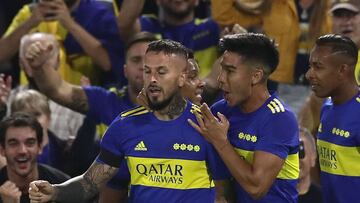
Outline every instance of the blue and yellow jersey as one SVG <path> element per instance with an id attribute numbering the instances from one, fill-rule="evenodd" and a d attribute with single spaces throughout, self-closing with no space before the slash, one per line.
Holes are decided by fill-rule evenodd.
<path id="1" fill-rule="evenodd" d="M 237 182 L 236 187 L 236 201 L 240 203 L 258 202 L 265 203 L 271 202 L 284 203 L 297 202 L 298 193 L 296 189 L 297 180 L 299 175 L 299 159 L 298 154 L 299 138 L 298 125 L 294 115 L 277 96 L 272 95 L 259 109 L 251 113 L 242 113 L 238 107 L 230 107 L 225 100 L 221 100 L 212 106 L 213 113 L 220 112 L 226 116 L 230 123 L 228 134 L 228 139 L 233 146 L 237 153 L 249 163 L 253 163 L 253 156 L 256 151 L 264 151 L 275 155 L 286 161 L 283 167 L 266 195 L 261 199 L 257 201 L 252 198 Z"/>
<path id="2" fill-rule="evenodd" d="M 110 125 L 101 142 L 101 151 L 97 161 L 111 165 L 118 168 L 120 163 L 125 158 L 131 177 L 130 196 L 130 202 L 165 202 L 169 203 L 174 202 L 214 202 L 215 195 L 213 179 L 222 179 L 220 171 L 225 170 L 224 166 L 221 160 L 215 152 L 212 146 L 194 129 L 188 124 L 187 119 L 195 120 L 194 111 L 199 111 L 198 107 L 188 102 L 185 110 L 177 119 L 170 121 L 162 121 L 157 119 L 152 112 L 147 111 L 144 107 L 138 107 L 123 113 Z"/>
<path id="3" fill-rule="evenodd" d="M 192 49 L 194 51 L 194 55 L 199 64 L 200 68 L 200 76 L 205 77 L 211 70 L 213 64 L 217 58 L 217 46 L 219 39 L 220 29 L 216 22 L 211 19 L 195 19 L 188 23 L 182 25 L 174 26 L 165 24 L 160 22 L 157 17 L 150 15 L 145 15 L 140 18 L 141 26 L 142 31 L 146 31 L 157 34 L 159 38 L 170 39 L 181 43 L 188 48 Z"/>
<path id="4" fill-rule="evenodd" d="M 355 97 L 343 104 L 338 105 L 334 105 L 330 99 L 326 100 L 322 108 L 317 142 L 319 162 L 321 170 L 321 179 L 323 198 L 324 202 L 331 203 L 340 203 L 359 202 L 360 198 L 359 187 L 360 189 L 360 167 L 359 163 L 360 157 L 360 96 L 359 92 Z"/>
<path id="5" fill-rule="evenodd" d="M 102 123 L 106 125 L 110 125 L 113 120 L 122 112 L 129 109 L 130 109 L 136 106 L 131 102 L 128 93 L 126 85 L 122 89 L 112 88 L 108 90 L 103 88 L 94 86 L 87 86 L 82 88 L 86 94 L 89 106 L 89 109 L 87 113 L 87 116 L 95 121 L 99 124 Z"/>
<path id="6" fill-rule="evenodd" d="M 112 4 L 113 3 L 97 0 L 81 0 L 79 6 L 71 14 L 75 21 L 94 37 L 99 40 L 104 47 L 108 52 L 111 62 L 112 73 L 113 77 L 107 79 L 116 80 L 125 80 L 123 76 L 122 69 L 124 61 L 124 46 L 120 39 Z M 85 75 L 93 79 L 98 77 L 93 60 L 85 54 L 80 45 L 72 35 L 57 21 L 50 22 L 42 22 L 37 26 L 31 29 L 29 33 L 42 32 L 55 35 L 60 45 L 60 66 L 59 71 L 63 78 L 67 81 L 74 84 L 80 84 L 80 79 L 81 75 Z M 4 35 L 6 37 L 31 17 L 33 8 L 36 4 L 28 4 L 21 9 L 15 17 Z M 24 75 L 21 76 L 22 83 L 26 82 Z"/>
<path id="7" fill-rule="evenodd" d="M 135 105 L 131 102 L 128 94 L 128 90 L 127 85 L 120 89 L 114 87 L 107 90 L 101 87 L 89 86 L 83 87 L 83 88 L 87 96 L 89 107 L 87 114 L 87 116 L 99 124 L 97 127 L 97 131 L 99 135 L 103 135 L 106 130 L 111 123 L 120 113 L 124 111 L 135 107 Z M 121 164 L 119 171 L 114 178 L 107 183 L 107 186 L 111 187 L 111 188 L 120 190 L 123 189 L 127 189 L 130 178 L 128 170 L 126 164 Z"/>

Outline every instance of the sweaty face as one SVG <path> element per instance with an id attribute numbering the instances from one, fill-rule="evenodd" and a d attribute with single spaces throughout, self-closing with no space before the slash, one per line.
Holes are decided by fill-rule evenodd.
<path id="1" fill-rule="evenodd" d="M 7 161 L 7 165 L 15 174 L 20 176 L 25 177 L 32 173 L 36 167 L 36 163 L 37 157 L 40 151 L 40 146 L 37 140 L 36 133 L 32 128 L 28 127 L 11 127 L 6 131 L 5 140 L 5 147 L 1 147 L 1 151 L 2 155 L 6 157 Z"/>
<path id="2" fill-rule="evenodd" d="M 144 76 L 144 86 L 148 100 L 150 108 L 154 110 L 159 110 L 163 109 L 168 106 L 173 99 L 175 95 L 180 94 L 180 87 L 184 86 L 186 75 L 185 71 L 186 69 L 187 61 L 184 57 L 173 54 L 169 55 L 162 52 L 149 52 L 145 55 Z"/>
<path id="3" fill-rule="evenodd" d="M 202 98 L 201 94 L 202 94 L 204 86 L 205 86 L 205 82 L 199 78 L 199 67 L 197 63 L 194 59 L 189 59 L 188 61 L 188 65 L 187 76 L 184 88 L 182 89 L 182 93 L 184 97 L 188 99 L 193 103 L 200 105 Z"/>
<path id="4" fill-rule="evenodd" d="M 126 57 L 126 63 L 124 66 L 124 72 L 125 76 L 128 80 L 128 85 L 132 88 L 134 92 L 140 92 L 143 86 L 143 70 L 145 54 L 147 48 L 149 43 L 147 42 L 139 42 L 134 44 L 128 49 Z"/>
<path id="5" fill-rule="evenodd" d="M 233 52 L 225 51 L 220 62 L 221 68 L 218 79 L 220 85 L 220 89 L 224 92 L 224 97 L 227 101 L 230 106 L 236 106 L 241 104 L 247 101 L 251 94 L 251 81 L 252 73 L 250 67 L 243 62 L 243 58 L 239 55 Z"/>
<path id="6" fill-rule="evenodd" d="M 198 0 L 158 0 L 158 5 L 165 10 L 163 11 L 170 15 L 176 16 L 180 18 L 185 17 L 191 13 L 192 12 L 193 12 L 198 3 Z"/>
<path id="7" fill-rule="evenodd" d="M 333 32 L 336 34 L 340 34 L 346 36 L 350 38 L 356 43 L 359 48 L 360 46 L 360 14 L 349 10 L 343 9 L 338 9 L 333 12 Z"/>
<path id="8" fill-rule="evenodd" d="M 339 57 L 342 57 L 335 52 L 333 53 L 330 47 L 324 46 L 315 46 L 315 48 L 311 51 L 310 56 L 309 62 L 310 66 L 306 74 L 306 78 L 308 79 L 312 89 L 316 96 L 323 98 L 331 96 L 336 90 L 337 85 L 339 80 L 337 76 L 338 76 Z"/>

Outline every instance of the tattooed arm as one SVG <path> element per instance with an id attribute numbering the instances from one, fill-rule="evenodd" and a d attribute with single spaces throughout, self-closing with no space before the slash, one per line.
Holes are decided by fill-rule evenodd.
<path id="1" fill-rule="evenodd" d="M 95 196 L 98 192 L 99 188 L 101 187 L 117 173 L 118 168 L 105 164 L 97 162 L 94 162 L 86 172 L 82 175 L 71 179 L 61 184 L 52 185 L 46 181 L 35 181 L 30 184 L 29 192 L 29 196 L 32 202 L 46 202 L 51 201 L 71 203 L 83 202 L 90 199 Z"/>
<path id="2" fill-rule="evenodd" d="M 81 86 L 73 85 L 63 80 L 57 70 L 59 66 L 58 55 L 53 53 L 52 50 L 55 49 L 56 44 L 47 43 L 43 43 L 39 41 L 33 41 L 26 47 L 21 47 L 21 48 L 25 54 L 21 58 L 21 62 L 25 70 L 28 74 L 32 76 L 40 90 L 44 94 L 54 101 L 75 111 L 82 113 L 86 113 L 89 107 L 87 97 L 85 92 Z"/>

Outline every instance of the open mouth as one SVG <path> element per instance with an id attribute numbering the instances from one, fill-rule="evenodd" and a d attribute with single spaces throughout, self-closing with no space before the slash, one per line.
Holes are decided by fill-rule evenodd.
<path id="1" fill-rule="evenodd" d="M 19 157 L 15 159 L 16 163 L 17 163 L 19 168 L 22 169 L 26 169 L 28 165 L 28 163 L 30 159 L 31 158 L 25 157 Z"/>

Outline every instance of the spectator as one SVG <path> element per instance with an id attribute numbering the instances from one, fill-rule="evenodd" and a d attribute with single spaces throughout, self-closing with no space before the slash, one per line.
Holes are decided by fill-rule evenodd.
<path id="1" fill-rule="evenodd" d="M 75 138 L 79 129 L 83 124 L 84 116 L 60 105 L 51 100 L 49 102 L 52 117 L 49 129 L 60 139 L 69 142 Z M 9 109 L 11 102 L 19 92 L 29 89 L 33 89 L 37 90 L 38 88 L 33 79 L 33 75 L 31 69 L 24 69 L 29 82 L 28 85 L 21 85 L 17 87 L 10 92 L 11 88 L 10 83 L 11 83 L 10 78 L 3 79 L 5 78 L 0 78 L 0 83 L 2 88 L 0 88 L 0 96 L 3 98 L 0 104 L 4 109 Z M 50 43 L 55 45 L 51 54 L 57 56 L 58 52 L 58 46 L 55 46 L 57 42 L 53 35 L 42 33 L 36 33 L 34 34 L 26 35 L 22 38 L 22 42 L 20 46 L 20 58 L 24 58 L 24 52 L 32 42 L 37 41 L 41 43 Z M 9 106 L 6 108 L 6 103 Z"/>
<path id="2" fill-rule="evenodd" d="M 200 76 L 205 77 L 211 70 L 213 64 L 217 57 L 217 52 L 216 48 L 219 38 L 220 31 L 218 25 L 211 19 L 198 19 L 194 18 L 194 11 L 199 2 L 198 0 L 183 0 L 179 1 L 163 0 L 157 1 L 159 9 L 159 13 L 158 17 L 152 16 L 140 15 L 145 0 L 136 1 L 130 0 L 124 0 L 118 18 L 118 24 L 122 38 L 126 39 L 136 33 L 142 31 L 147 31 L 158 35 L 165 39 L 169 39 L 177 41 L 183 44 L 188 48 L 194 50 L 194 55 L 201 68 L 200 72 Z"/>
<path id="3" fill-rule="evenodd" d="M 94 84 L 96 82 L 95 64 L 105 71 L 112 71 L 112 77 L 107 79 L 116 79 L 124 83 L 120 69 L 122 64 L 123 55 L 122 57 L 123 49 L 122 44 L 118 37 L 118 33 L 115 18 L 113 11 L 112 3 L 98 0 L 51 0 L 40 0 L 36 3 L 32 3 L 24 6 L 14 18 L 12 23 L 0 41 L 0 47 L 8 47 L 0 50 L 0 61 L 6 60 L 15 55 L 18 50 L 20 39 L 26 34 L 36 32 L 43 32 L 55 35 L 61 45 L 60 56 L 61 65 L 59 71 L 66 80 L 73 83 L 79 84 L 81 74 L 88 75 Z M 110 80 L 106 82 L 115 82 Z"/>
<path id="4" fill-rule="evenodd" d="M 63 173 L 49 166 L 37 163 L 37 157 L 41 150 L 41 145 L 43 137 L 43 130 L 40 124 L 35 118 L 28 114 L 20 113 L 16 113 L 2 120 L 0 126 L 0 149 L 1 155 L 5 156 L 8 164 L 0 170 L 0 195 L 3 203 L 14 202 L 18 202 L 25 203 L 29 202 L 28 192 L 29 184 L 32 181 L 40 179 L 46 180 L 54 184 L 62 182 L 68 179 L 69 177 Z"/>

